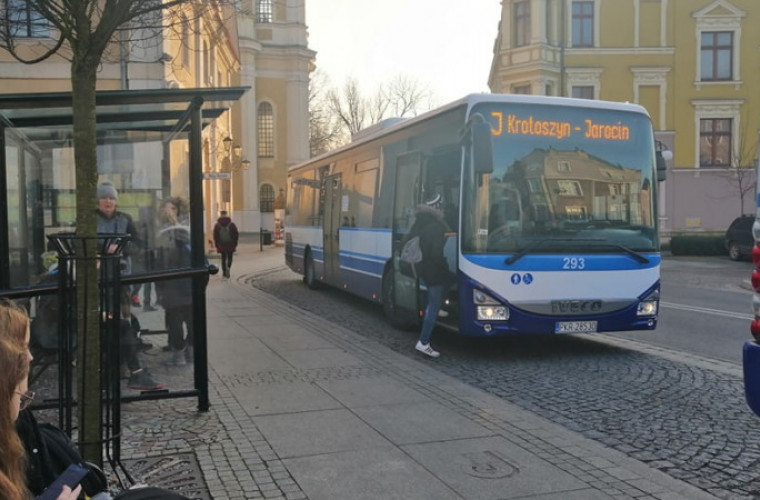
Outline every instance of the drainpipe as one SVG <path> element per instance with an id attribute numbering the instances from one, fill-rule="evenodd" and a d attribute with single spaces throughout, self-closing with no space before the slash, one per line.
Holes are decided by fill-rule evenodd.
<path id="1" fill-rule="evenodd" d="M 119 33 L 120 45 L 120 59 L 119 57 L 120 68 L 121 90 L 129 90 L 128 67 L 128 61 L 129 53 L 128 51 L 129 35 L 126 29 L 122 29 Z"/>
<path id="2" fill-rule="evenodd" d="M 561 10 L 560 15 L 561 20 L 560 33 L 560 94 L 561 98 L 566 96 L 565 79 L 565 49 L 566 27 L 566 0 L 560 0 L 560 6 Z"/>

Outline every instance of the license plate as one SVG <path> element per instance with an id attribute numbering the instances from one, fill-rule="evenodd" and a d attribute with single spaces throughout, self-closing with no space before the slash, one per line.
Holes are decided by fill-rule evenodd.
<path id="1" fill-rule="evenodd" d="M 566 322 L 557 322 L 555 325 L 555 333 L 591 333 L 597 331 L 597 321 L 568 321 Z"/>

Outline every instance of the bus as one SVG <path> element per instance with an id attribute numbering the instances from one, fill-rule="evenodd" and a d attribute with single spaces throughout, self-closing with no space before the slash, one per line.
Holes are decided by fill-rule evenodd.
<path id="1" fill-rule="evenodd" d="M 438 324 L 469 336 L 499 336 L 519 334 L 566 334 L 655 329 L 657 323 L 660 287 L 660 250 L 657 207 L 657 181 L 665 178 L 665 159 L 657 146 L 649 114 L 640 105 L 544 96 L 474 94 L 414 118 L 382 122 L 355 136 L 351 143 L 289 169 L 285 232 L 285 262 L 300 275 L 309 288 L 332 286 L 379 303 L 391 325 L 403 328 L 418 327 L 425 302 L 425 285 L 399 263 L 400 248 L 414 221 L 416 206 L 437 193 L 444 198 L 444 217 L 450 229 L 444 252 L 457 281 L 446 297 Z"/>

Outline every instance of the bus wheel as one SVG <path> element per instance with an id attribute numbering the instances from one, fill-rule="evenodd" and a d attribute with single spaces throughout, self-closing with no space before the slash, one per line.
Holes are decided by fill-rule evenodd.
<path id="1" fill-rule="evenodd" d="M 419 328 L 419 318 L 413 311 L 400 307 L 394 302 L 395 292 L 394 288 L 395 286 L 394 278 L 392 269 L 387 269 L 383 276 L 382 287 L 382 301 L 383 311 L 386 319 L 389 324 L 394 327 L 403 330 L 413 330 Z"/>
<path id="2" fill-rule="evenodd" d="M 304 269 L 304 281 L 308 288 L 314 290 L 318 289 L 321 286 L 316 276 L 316 272 L 314 267 L 314 263 L 310 251 L 306 256 L 305 260 Z"/>

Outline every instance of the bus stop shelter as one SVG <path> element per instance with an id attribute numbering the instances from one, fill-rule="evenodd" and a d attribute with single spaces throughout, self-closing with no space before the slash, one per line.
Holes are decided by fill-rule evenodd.
<path id="1" fill-rule="evenodd" d="M 97 92 L 97 150 L 99 182 L 110 181 L 118 190 L 118 209 L 130 214 L 143 233 L 139 235 L 143 257 L 151 254 L 152 235 L 158 230 L 156 219 L 159 201 L 170 196 L 186 199 L 189 210 L 184 221 L 189 228 L 191 267 L 178 269 L 153 266 L 147 258 L 121 281 L 122 285 L 137 286 L 170 279 L 186 279 L 208 272 L 204 243 L 203 170 L 209 159 L 208 138 L 218 132 L 214 123 L 247 91 L 247 87 L 224 88 L 127 90 Z M 56 272 L 47 236 L 76 230 L 76 168 L 73 159 L 72 100 L 70 92 L 0 95 L 0 191 L 5 201 L 0 210 L 0 296 L 24 301 L 34 322 L 39 298 L 58 293 L 56 282 L 43 279 Z M 209 408 L 207 357 L 205 287 L 201 280 L 193 279 L 192 302 L 193 346 L 197 352 L 191 377 L 165 390 L 121 395 L 123 400 L 187 397 L 198 397 L 198 409 L 205 412 Z M 57 395 L 51 386 L 46 399 L 51 402 Z"/>

